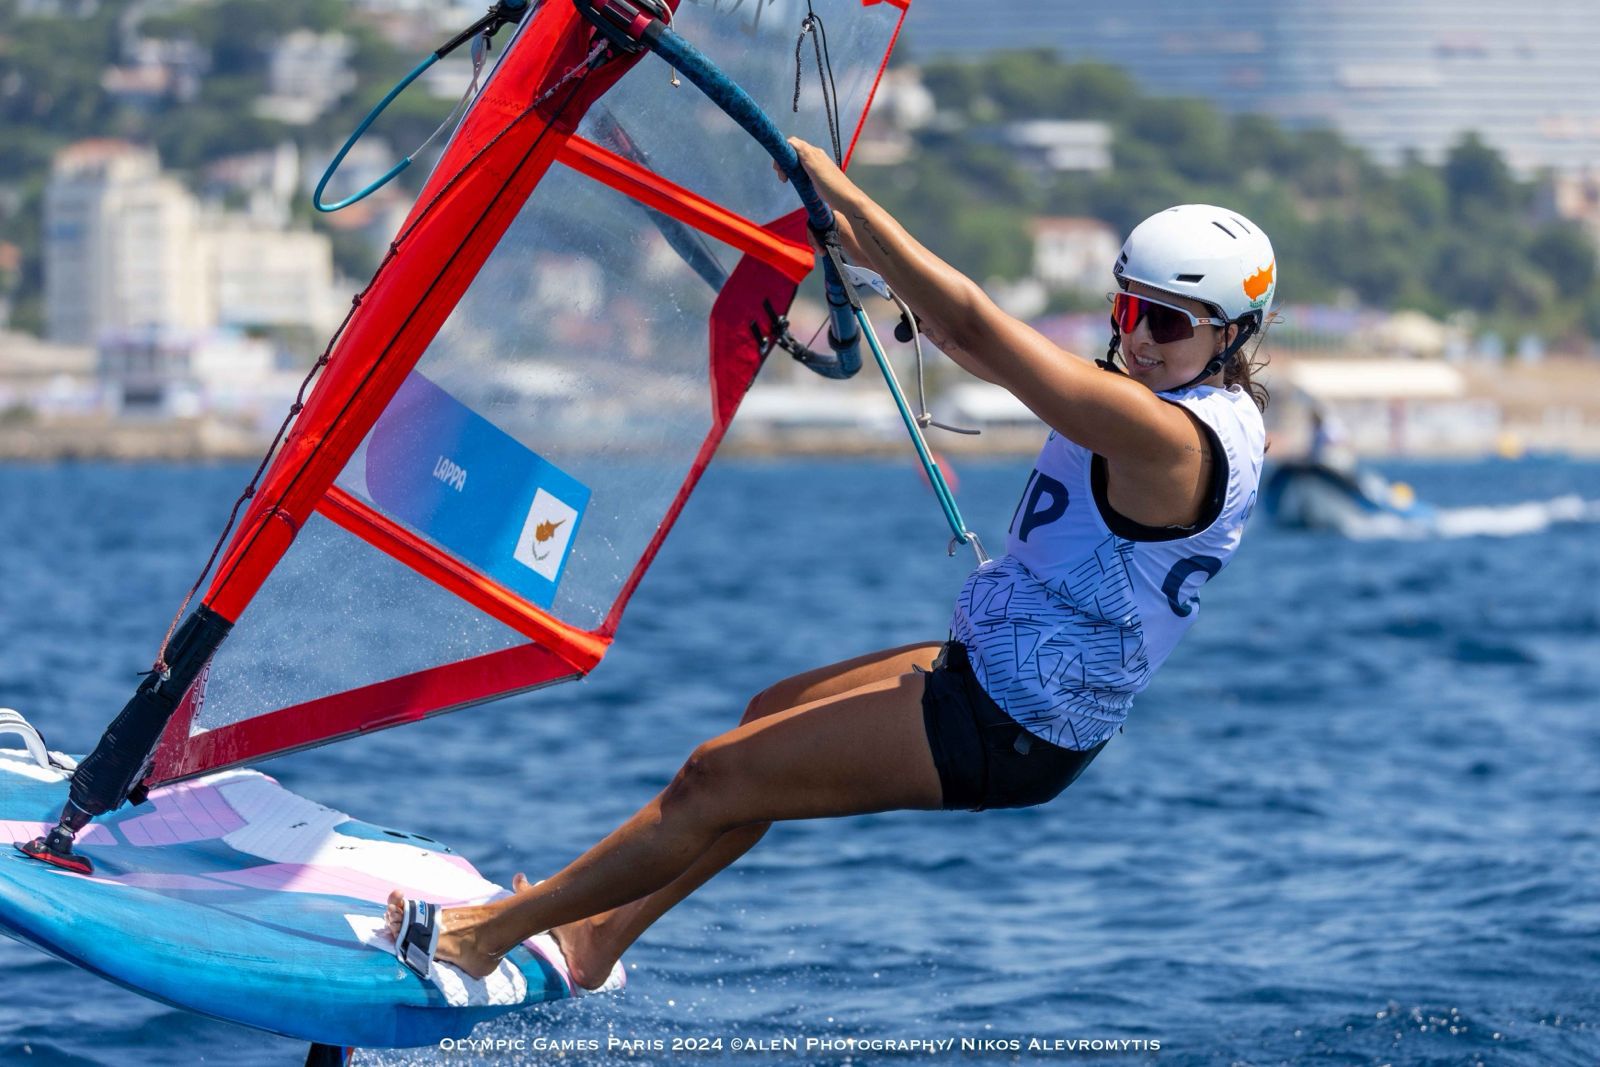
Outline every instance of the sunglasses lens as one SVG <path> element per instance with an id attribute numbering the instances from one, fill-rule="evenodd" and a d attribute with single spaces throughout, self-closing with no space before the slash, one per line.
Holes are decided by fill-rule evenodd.
<path id="1" fill-rule="evenodd" d="M 1114 298 L 1113 307 L 1113 317 L 1120 332 L 1127 334 L 1133 331 L 1144 314 L 1145 302 L 1139 298 L 1126 293 L 1117 293 Z"/>
<path id="2" fill-rule="evenodd" d="M 1194 336 L 1194 328 L 1187 315 L 1176 309 L 1122 291 L 1113 296 L 1113 316 L 1119 330 L 1124 334 L 1132 333 L 1141 320 L 1148 320 L 1152 341 L 1163 344 L 1188 339 Z"/>
<path id="3" fill-rule="evenodd" d="M 1187 316 L 1178 310 L 1155 304 L 1148 304 L 1146 315 L 1149 324 L 1152 340 L 1163 344 L 1188 339 L 1194 336 L 1193 328 Z"/>

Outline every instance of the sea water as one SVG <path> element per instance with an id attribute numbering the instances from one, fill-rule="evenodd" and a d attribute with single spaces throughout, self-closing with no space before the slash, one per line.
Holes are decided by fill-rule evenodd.
<path id="1" fill-rule="evenodd" d="M 777 827 L 757 849 L 662 921 L 630 954 L 627 994 L 536 1008 L 478 1029 L 474 1045 L 366 1055 L 358 1063 L 730 1063 L 1597 1064 L 1600 1048 L 1600 527 L 1566 503 L 1545 522 L 1480 523 L 1460 536 L 1359 541 L 1278 530 L 1259 514 L 1235 563 L 1204 590 L 1202 616 L 1095 765 L 1057 801 L 1041 809 L 994 813 L 897 813 Z M 445 840 L 497 881 L 555 871 L 650 798 L 697 742 L 735 723 L 749 695 L 787 674 L 877 647 L 944 637 L 951 601 L 973 561 L 964 549 L 949 559 L 938 509 L 913 467 L 900 463 L 786 461 L 714 465 L 631 606 L 616 647 L 590 680 L 275 761 L 268 768 L 290 788 L 355 815 Z M 0 466 L 0 700 L 42 724 L 55 747 L 83 751 L 128 696 L 249 472 L 241 466 Z M 0 1062 L 298 1064 L 302 1045 L 168 1009 L 10 941 L 0 940 Z M 1600 501 L 1600 464 L 1541 460 L 1385 466 L 1441 507 L 1498 509 L 1563 498 Z M 1028 470 L 1025 461 L 958 464 L 967 520 L 997 549 Z"/>

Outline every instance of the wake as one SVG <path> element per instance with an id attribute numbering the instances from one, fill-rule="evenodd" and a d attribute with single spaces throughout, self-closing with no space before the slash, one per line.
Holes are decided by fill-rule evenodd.
<path id="1" fill-rule="evenodd" d="M 1516 537 L 1541 532 L 1560 525 L 1600 523 L 1600 500 L 1586 500 L 1575 493 L 1541 501 L 1530 501 L 1505 505 L 1438 508 L 1424 516 L 1405 516 L 1384 514 L 1348 516 L 1340 522 L 1340 532 L 1345 536 L 1359 540 L 1397 540 L 1452 539 L 1470 537 Z"/>

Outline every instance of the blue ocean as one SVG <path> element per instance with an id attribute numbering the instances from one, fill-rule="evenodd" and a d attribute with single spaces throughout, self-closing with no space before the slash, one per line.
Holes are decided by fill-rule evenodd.
<path id="1" fill-rule="evenodd" d="M 901 813 L 778 827 L 756 850 L 658 925 L 631 953 L 627 993 L 526 1011 L 477 1030 L 475 1046 L 361 1054 L 357 1063 L 781 1064 L 1155 1062 L 1168 1065 L 1600 1064 L 1600 526 L 1591 520 L 1458 527 L 1454 536 L 1369 541 L 1277 529 L 1259 513 L 1237 561 L 1205 589 L 1201 618 L 1097 762 L 1051 806 L 999 814 Z M 784 675 L 877 647 L 941 637 L 971 555 L 946 556 L 944 526 L 927 486 L 907 463 L 786 461 L 715 464 L 635 599 L 612 654 L 589 680 L 282 759 L 269 768 L 287 787 L 344 812 L 446 841 L 499 882 L 558 869 L 662 788 L 693 744 L 735 723 L 748 696 Z M 55 747 L 83 752 L 131 692 L 249 472 L 240 466 L 0 466 L 0 699 L 43 727 Z M 8 941 L 0 941 L 0 1061 L 37 1064 L 300 1064 L 301 1044 L 177 1012 Z M 1434 505 L 1493 516 L 1520 502 L 1600 498 L 1600 463 L 1535 460 L 1385 465 Z M 957 464 L 967 520 L 997 548 L 1028 471 L 1026 461 Z"/>

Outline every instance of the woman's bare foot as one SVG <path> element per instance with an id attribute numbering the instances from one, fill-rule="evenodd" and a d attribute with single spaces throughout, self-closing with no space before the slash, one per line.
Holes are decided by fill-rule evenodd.
<path id="1" fill-rule="evenodd" d="M 600 938 L 594 920 L 586 919 L 554 928 L 548 932 L 556 941 L 566 962 L 572 981 L 583 988 L 591 991 L 600 987 L 608 979 L 619 955 L 607 951 Z M 520 894 L 531 889 L 531 885 L 522 873 L 514 875 L 513 886 L 514 893 Z"/>
<path id="2" fill-rule="evenodd" d="M 443 909 L 440 913 L 440 934 L 435 955 L 437 960 L 455 965 L 472 977 L 481 979 L 494 972 L 506 950 L 493 951 L 489 929 L 500 910 L 494 904 Z M 398 889 L 390 894 L 385 915 L 386 923 L 391 936 L 398 937 L 406 899 Z"/>

